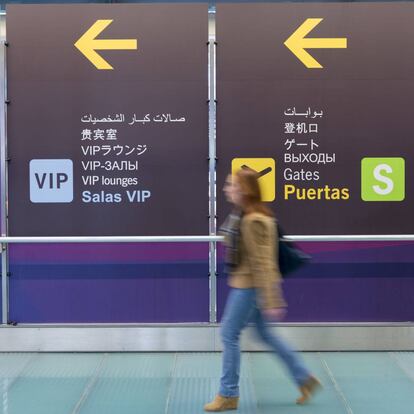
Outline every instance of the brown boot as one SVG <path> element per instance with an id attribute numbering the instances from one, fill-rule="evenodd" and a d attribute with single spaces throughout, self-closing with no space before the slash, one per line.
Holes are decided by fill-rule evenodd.
<path id="1" fill-rule="evenodd" d="M 302 405 L 309 401 L 312 396 L 320 389 L 322 388 L 322 386 L 318 379 L 313 376 L 310 376 L 305 382 L 302 386 L 299 387 L 301 394 L 302 394 L 296 401 L 297 404 Z"/>
<path id="2" fill-rule="evenodd" d="M 236 410 L 238 407 L 238 403 L 239 397 L 225 397 L 220 395 L 216 395 L 215 399 L 211 402 L 207 404 L 204 406 L 204 410 L 210 412 L 217 412 L 231 410 Z"/>

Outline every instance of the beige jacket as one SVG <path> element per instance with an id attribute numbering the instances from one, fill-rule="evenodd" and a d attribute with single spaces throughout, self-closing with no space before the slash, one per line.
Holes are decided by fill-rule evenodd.
<path id="1" fill-rule="evenodd" d="M 252 213 L 243 217 L 241 222 L 240 259 L 240 263 L 231 273 L 229 277 L 229 286 L 236 288 L 257 288 L 258 292 L 258 305 L 263 309 L 285 307 L 286 303 L 283 297 L 281 286 L 281 275 L 279 270 L 277 253 L 278 251 L 277 247 L 278 240 L 276 223 L 273 218 L 260 213 Z"/>

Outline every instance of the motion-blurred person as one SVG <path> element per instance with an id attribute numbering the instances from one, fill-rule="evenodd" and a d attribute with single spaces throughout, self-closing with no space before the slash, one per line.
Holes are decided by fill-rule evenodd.
<path id="1" fill-rule="evenodd" d="M 276 223 L 272 213 L 261 200 L 258 176 L 253 170 L 243 169 L 228 177 L 224 189 L 227 200 L 233 204 L 234 208 L 222 227 L 222 232 L 225 236 L 226 252 L 226 263 L 229 274 L 229 284 L 231 288 L 227 301 L 221 324 L 221 334 L 223 345 L 222 373 L 219 392 L 213 401 L 205 405 L 205 411 L 223 411 L 237 409 L 239 398 L 240 349 L 239 340 L 241 331 L 250 322 L 254 322 L 258 336 L 283 360 L 299 389 L 301 394 L 296 402 L 301 405 L 307 402 L 320 385 L 319 381 L 312 375 L 300 357 L 284 340 L 270 332 L 266 320 L 279 321 L 283 319 L 286 307 L 281 288 L 281 276 L 278 265 L 277 248 L 278 239 Z"/>

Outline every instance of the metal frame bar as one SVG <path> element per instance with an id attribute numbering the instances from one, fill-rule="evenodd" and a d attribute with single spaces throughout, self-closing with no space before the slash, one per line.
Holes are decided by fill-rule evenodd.
<path id="1" fill-rule="evenodd" d="M 19 237 L 10 237 L 4 236 L 0 237 L 0 243 L 6 244 L 13 243 L 106 243 L 139 243 L 143 242 L 148 243 L 194 242 L 206 242 L 214 244 L 224 241 L 224 237 L 214 234 L 204 236 L 66 236 Z M 359 242 L 374 241 L 378 242 L 385 241 L 414 241 L 414 235 L 308 235 L 293 235 L 289 236 L 284 236 L 282 240 L 298 242 L 330 242 L 334 241 L 351 242 Z M 216 266 L 215 260 L 211 265 Z"/>
<path id="2" fill-rule="evenodd" d="M 0 101 L 1 105 L 0 116 L 0 182 L 1 189 L 0 196 L 0 206 L 1 214 L 0 221 L 2 237 L 7 237 L 8 233 L 7 217 L 8 213 L 7 209 L 8 207 L 7 197 L 8 191 L 8 187 L 7 148 L 7 90 L 6 47 L 5 41 L 0 42 L 0 78 L 2 82 L 0 89 Z M 7 325 L 9 312 L 8 277 L 8 245 L 1 244 L 1 259 L 2 263 L 1 267 L 2 283 L 2 323 Z"/>
<path id="3" fill-rule="evenodd" d="M 9 243 L 138 243 L 142 242 L 149 243 L 193 242 L 213 242 L 222 241 L 222 236 L 211 236 L 72 236 L 66 237 L 62 236 L 30 237 L 0 237 L 0 243 L 8 244 Z"/>
<path id="4" fill-rule="evenodd" d="M 208 82 L 208 87 L 209 91 L 208 95 L 209 123 L 209 231 L 210 235 L 216 235 L 216 123 L 216 76 L 215 33 L 215 14 L 209 11 L 208 18 Z M 221 240 L 211 240 L 209 246 L 209 320 L 211 324 L 217 322 L 217 249 L 216 242 Z"/>
<path id="5" fill-rule="evenodd" d="M 319 242 L 346 241 L 350 242 L 365 241 L 414 241 L 414 234 L 409 234 L 405 235 L 296 235 L 286 236 L 283 238 L 290 241 L 309 242 Z"/>

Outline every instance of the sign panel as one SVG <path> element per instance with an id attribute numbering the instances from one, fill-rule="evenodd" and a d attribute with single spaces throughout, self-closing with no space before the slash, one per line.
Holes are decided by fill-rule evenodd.
<path id="1" fill-rule="evenodd" d="M 410 46 L 414 34 L 414 5 L 409 3 L 294 4 L 221 4 L 217 6 L 217 146 L 219 191 L 228 173 L 238 168 L 251 168 L 259 172 L 265 201 L 271 206 L 288 233 L 300 235 L 335 234 L 414 234 L 413 147 L 410 124 L 414 91 L 414 49 Z M 220 222 L 230 209 L 218 190 L 218 213 Z"/>
<path id="2" fill-rule="evenodd" d="M 9 229 L 12 236 L 129 235 L 183 235 L 206 234 L 208 230 L 208 109 L 206 103 L 208 91 L 207 76 L 207 5 L 136 4 L 132 5 L 14 5 L 7 8 L 8 68 L 8 96 L 10 100 L 8 112 L 9 190 Z"/>

